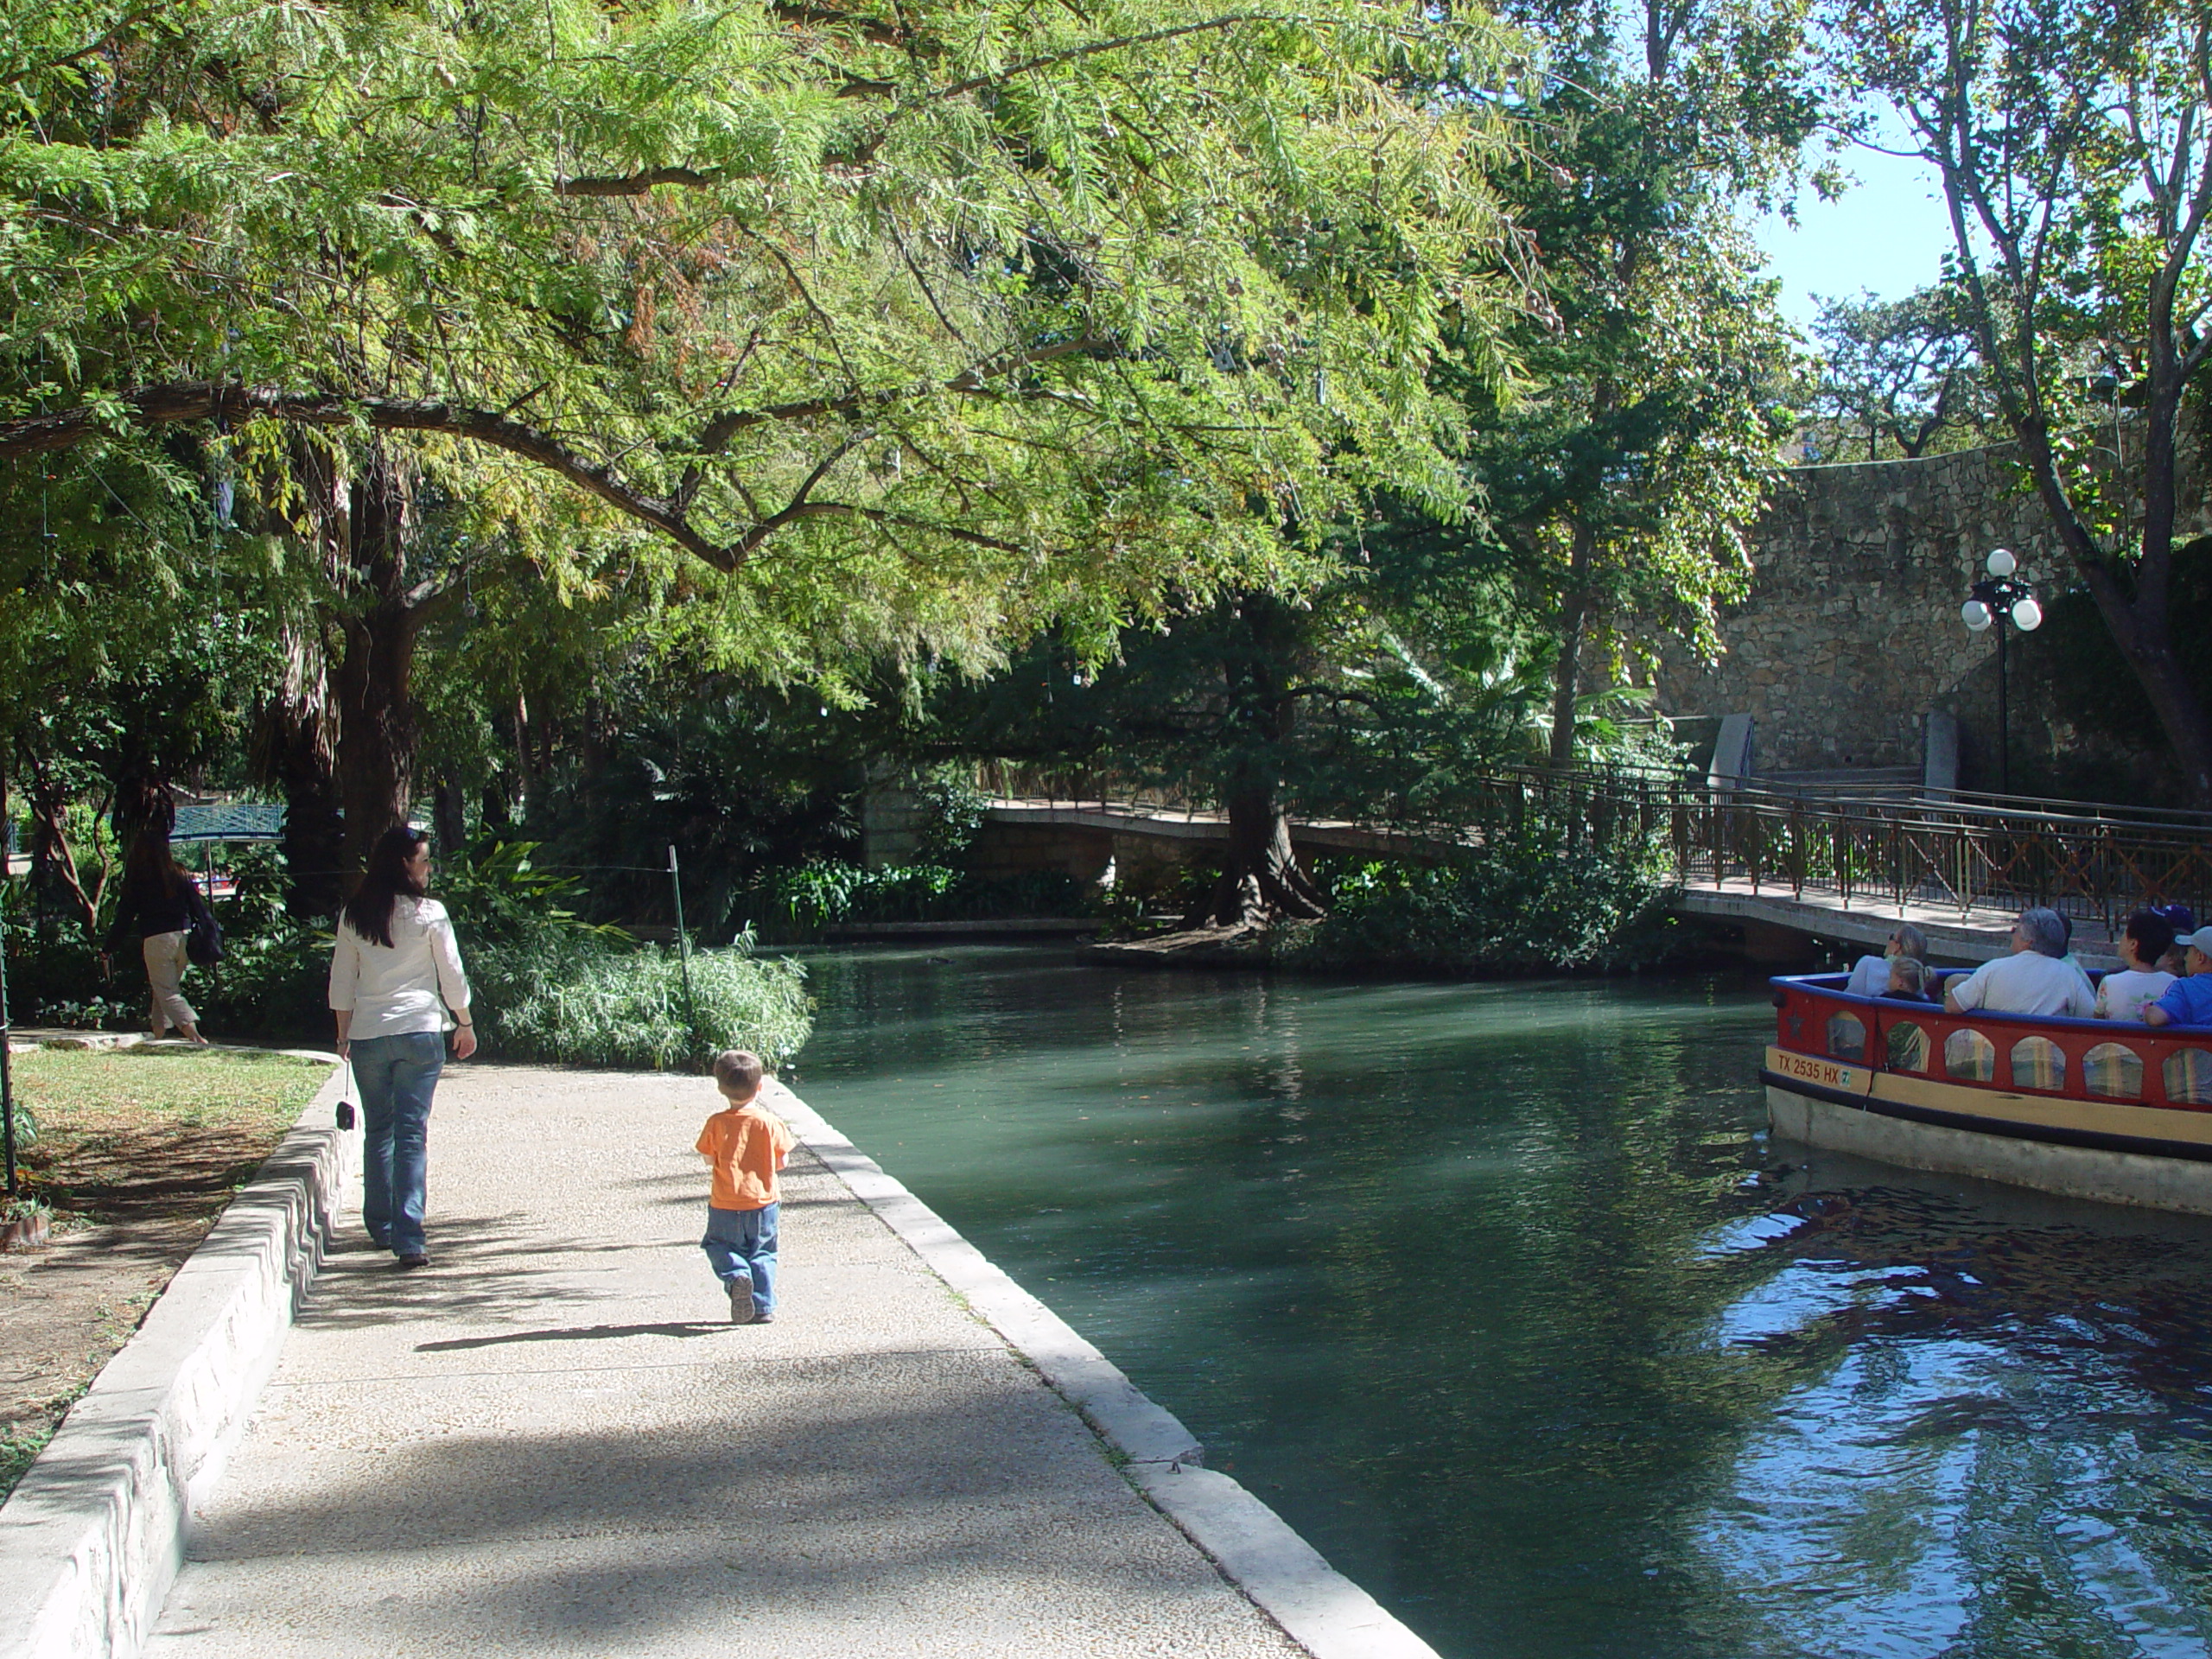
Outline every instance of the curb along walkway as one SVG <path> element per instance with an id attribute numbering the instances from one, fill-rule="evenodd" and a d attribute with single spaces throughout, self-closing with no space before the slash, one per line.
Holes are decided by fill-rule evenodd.
<path id="1" fill-rule="evenodd" d="M 701 1080 L 460 1066 L 442 1084 L 431 1134 L 431 1268 L 403 1274 L 346 1220 L 219 1491 L 202 1508 L 191 1550 L 147 1651 L 163 1659 L 467 1650 L 551 1655 L 1294 1655 L 1300 1650 L 1114 1468 L 1100 1440 L 908 1246 L 972 1258 L 960 1287 L 1001 1325 L 1029 1300 L 796 1102 L 778 1102 L 845 1178 L 803 1149 L 787 1175 L 778 1323 L 737 1328 L 698 1249 L 705 1171 L 690 1146 L 715 1097 Z M 1427 1652 L 1223 1476 L 1137 1468 L 1148 1490 L 1187 1479 L 1197 1509 L 1224 1511 L 1211 1530 L 1166 1500 L 1219 1555 L 1305 1573 L 1306 1607 L 1353 1637 L 1311 1644 L 1338 1654 Z M 1090 1354 L 1119 1411 L 1176 1427 Z M 1087 1347 L 1038 1358 L 1065 1389 Z"/>

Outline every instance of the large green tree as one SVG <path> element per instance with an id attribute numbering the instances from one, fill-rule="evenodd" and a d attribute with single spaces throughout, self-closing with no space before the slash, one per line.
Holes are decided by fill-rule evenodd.
<path id="1" fill-rule="evenodd" d="M 2063 550 L 2150 701 L 2197 805 L 2212 806 L 2212 718 L 2186 671 L 2168 626 L 2181 499 L 2184 403 L 2212 354 L 2212 276 L 2203 247 L 2212 207 L 2212 11 L 2195 0 L 1853 0 L 1829 18 L 1842 76 L 1887 102 L 1942 180 L 1952 227 L 1955 285 L 1998 410 Z"/>
<path id="2" fill-rule="evenodd" d="M 1380 483 L 1451 512 L 1460 482 L 1437 448 L 1450 416 L 1426 374 L 1444 323 L 1479 336 L 1496 309 L 1487 105 L 1427 95 L 1446 77 L 1494 82 L 1500 54 L 1486 24 L 1417 4 L 1211 5 L 1177 0 L 1053 8 L 559 0 L 191 0 L 12 2 L 0 60 L 0 454 L 16 512 L 41 465 L 175 469 L 162 432 L 181 428 L 250 507 L 238 517 L 322 586 L 321 684 L 356 843 L 414 794 L 413 659 L 423 633 L 486 581 L 558 573 L 573 521 L 651 533 L 696 563 L 694 596 L 721 611 L 725 655 L 785 675 L 857 649 L 986 661 L 999 641 L 1050 620 L 1102 648 L 1116 626 L 1236 581 L 1264 588 L 1294 574 L 1325 525 Z M 430 503 L 460 504 L 466 536 L 425 537 Z"/>
<path id="3" fill-rule="evenodd" d="M 1807 459 L 1817 463 L 1917 457 L 1984 442 L 1994 414 L 1969 325 L 1961 312 L 1956 288 L 1940 284 L 1887 302 L 1871 296 L 1823 299 L 1813 330 L 1821 357 L 1802 437 Z"/>
<path id="4" fill-rule="evenodd" d="M 1749 575 L 1746 535 L 1777 467 L 1789 338 L 1736 219 L 1743 197 L 1786 188 L 1816 115 L 1796 0 L 1651 0 L 1625 7 L 1567 0 L 1514 0 L 1505 10 L 1548 41 L 1539 91 L 1517 116 L 1525 160 L 1499 178 L 1529 249 L 1531 280 L 1540 296 L 1510 335 L 1513 378 L 1478 377 L 1462 393 L 1471 412 L 1468 461 L 1483 510 L 1433 533 L 1478 568 L 1515 569 L 1527 602 L 1550 613 L 1554 639 L 1551 762 L 1572 760 L 1576 713 L 1597 664 L 1611 674 L 1665 633 L 1710 653 L 1716 603 L 1740 592 Z"/>

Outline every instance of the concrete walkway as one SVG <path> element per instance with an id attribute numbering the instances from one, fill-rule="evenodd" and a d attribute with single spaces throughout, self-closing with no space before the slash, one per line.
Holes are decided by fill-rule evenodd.
<path id="1" fill-rule="evenodd" d="M 880 1222 L 810 1154 L 795 1156 L 785 1205 L 783 1310 L 773 1325 L 734 1327 L 698 1249 L 705 1173 L 690 1144 L 715 1098 L 700 1080 L 457 1066 L 442 1084 L 432 1128 L 430 1268 L 403 1274 L 348 1222 L 198 1535 L 148 1651 L 160 1658 L 435 1653 L 839 1656 L 1293 1655 L 1300 1651 L 1112 1467 L 1098 1439 Z"/>

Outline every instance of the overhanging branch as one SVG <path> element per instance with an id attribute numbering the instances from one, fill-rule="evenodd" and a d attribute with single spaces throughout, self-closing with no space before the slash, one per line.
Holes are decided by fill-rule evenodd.
<path id="1" fill-rule="evenodd" d="M 490 411 L 433 400 L 350 399 L 321 393 L 194 381 L 143 388 L 121 398 L 134 423 L 147 427 L 219 419 L 234 424 L 257 417 L 307 426 L 433 433 L 458 437 L 499 449 L 541 467 L 656 531 L 717 570 L 734 571 L 779 530 L 804 518 L 849 516 L 880 525 L 924 531 L 969 544 L 1023 556 L 1033 550 L 966 528 L 854 503 L 811 501 L 806 497 L 857 439 L 849 439 L 819 466 L 786 507 L 753 525 L 732 543 L 719 543 L 697 530 L 688 519 L 689 492 L 676 501 L 649 494 L 624 483 L 609 465 L 592 461 L 538 429 Z M 81 408 L 0 422 L 0 463 L 67 450 L 94 437 L 101 429 L 96 410 Z M 734 431 L 727 416 L 709 429 L 712 452 Z"/>

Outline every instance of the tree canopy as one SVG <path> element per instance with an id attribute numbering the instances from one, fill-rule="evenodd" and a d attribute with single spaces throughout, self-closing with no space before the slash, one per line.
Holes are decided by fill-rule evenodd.
<path id="1" fill-rule="evenodd" d="M 292 427 L 337 445 L 403 433 L 420 466 L 455 470 L 524 543 L 543 526 L 543 474 L 729 575 L 755 659 L 786 670 L 817 639 L 973 652 L 1048 616 L 1099 629 L 1242 568 L 1273 575 L 1294 562 L 1284 526 L 1308 535 L 1380 480 L 1451 509 L 1460 486 L 1436 446 L 1449 416 L 1424 376 L 1440 327 L 1496 315 L 1497 216 L 1484 181 L 1495 126 L 1479 98 L 1442 105 L 1406 89 L 1502 73 L 1497 38 L 1416 5 L 1210 6 L 1166 0 L 1079 8 L 658 3 L 611 8 L 591 0 L 365 3 L 202 0 L 156 8 L 80 3 L 17 10 L 1 48 L 0 457 L 85 448 L 175 472 L 155 429 L 181 423 L 282 512 L 296 510 Z"/>

